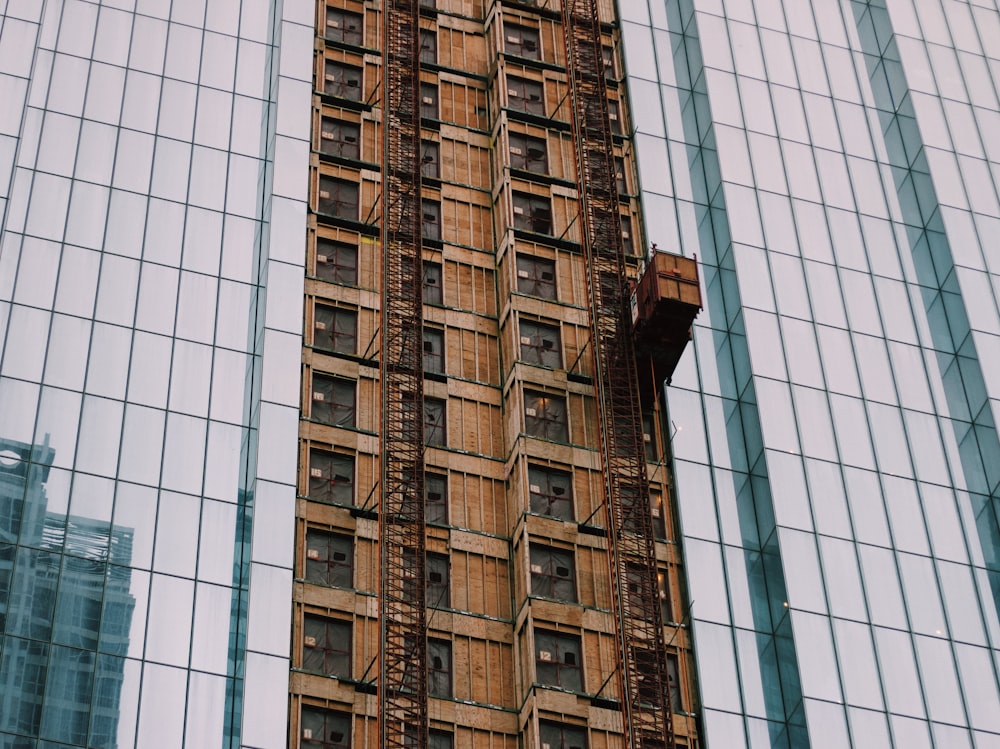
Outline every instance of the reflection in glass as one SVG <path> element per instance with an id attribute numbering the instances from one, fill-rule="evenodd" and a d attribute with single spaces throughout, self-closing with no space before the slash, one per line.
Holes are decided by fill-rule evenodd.
<path id="1" fill-rule="evenodd" d="M 130 591 L 133 529 L 94 518 L 48 511 L 46 485 L 56 451 L 45 442 L 37 446 L 0 438 L 0 628 L 6 628 L 0 672 L 0 729 L 30 736 L 44 735 L 51 740 L 89 746 L 116 746 L 125 659 L 96 657 L 98 647 L 126 653 L 136 601 Z M 51 638 L 53 645 L 33 641 Z M 15 543 L 21 543 L 20 553 L 14 555 Z M 15 632 L 34 639 L 20 639 Z"/>

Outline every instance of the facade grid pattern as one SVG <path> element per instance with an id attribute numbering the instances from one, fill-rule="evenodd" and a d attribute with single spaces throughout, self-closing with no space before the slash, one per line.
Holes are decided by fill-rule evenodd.
<path id="1" fill-rule="evenodd" d="M 994 362 L 1000 349 L 997 272 L 1000 15 L 995 3 L 942 0 L 810 3 L 755 0 L 650 2 L 622 7 L 625 60 L 633 96 L 639 178 L 651 241 L 699 255 L 709 299 L 693 335 L 697 355 L 682 361 L 668 394 L 680 522 L 684 543 L 706 742 L 711 746 L 970 747 L 1000 741 L 1000 686 L 996 663 L 1000 535 L 995 508 L 1000 466 Z"/>

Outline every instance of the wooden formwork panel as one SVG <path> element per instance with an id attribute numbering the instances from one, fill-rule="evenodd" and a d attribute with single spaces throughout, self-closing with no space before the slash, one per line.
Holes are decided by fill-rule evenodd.
<path id="1" fill-rule="evenodd" d="M 444 299 L 447 306 L 495 317 L 497 311 L 495 271 L 492 265 L 486 266 L 470 262 L 462 262 L 462 259 L 472 259 L 472 253 L 458 249 L 448 248 L 448 255 L 455 255 L 456 259 L 444 258 Z"/>
<path id="2" fill-rule="evenodd" d="M 494 248 L 494 241 L 491 229 L 490 215 L 491 209 L 485 194 L 471 191 L 461 191 L 465 194 L 452 194 L 460 191 L 442 187 L 441 201 L 442 205 L 442 238 L 445 243 L 489 250 Z"/>
<path id="3" fill-rule="evenodd" d="M 482 23 L 469 19 L 448 15 L 437 15 L 436 22 L 422 18 L 421 27 L 436 27 L 438 52 L 437 65 L 478 76 L 486 76 L 489 71 L 486 40 Z"/>
<path id="4" fill-rule="evenodd" d="M 452 608 L 498 618 L 509 619 L 511 614 L 510 575 L 508 559 L 454 550 L 451 553 Z"/>
<path id="5" fill-rule="evenodd" d="M 441 166 L 441 179 L 481 190 L 490 190 L 490 159 L 489 138 L 484 134 L 474 133 L 452 126 L 442 125 L 439 135 Z M 478 202 L 471 198 L 462 198 L 460 193 L 455 195 L 455 199 L 466 199 L 470 202 Z"/>

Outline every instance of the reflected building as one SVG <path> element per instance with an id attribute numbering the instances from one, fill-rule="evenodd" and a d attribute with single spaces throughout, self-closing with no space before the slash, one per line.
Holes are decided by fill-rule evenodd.
<path id="1" fill-rule="evenodd" d="M 6 747 L 34 746 L 35 736 L 69 744 L 116 748 L 124 666 L 135 603 L 130 588 L 132 530 L 95 519 L 48 512 L 45 486 L 55 451 L 46 444 L 34 445 L 0 439 L 0 514 L 4 519 L 0 547 L 4 566 L 0 584 L 0 617 L 4 632 L 0 658 L 0 733 Z"/>

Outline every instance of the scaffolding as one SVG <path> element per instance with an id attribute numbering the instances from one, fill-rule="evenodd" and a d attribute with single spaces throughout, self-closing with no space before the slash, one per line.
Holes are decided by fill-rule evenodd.
<path id="1" fill-rule="evenodd" d="M 605 484 L 609 523 L 609 543 L 616 639 L 621 665 L 620 676 L 626 745 L 631 749 L 665 749 L 674 745 L 663 625 L 658 592 L 654 537 L 650 513 L 641 412 L 629 302 L 630 295 L 620 217 L 597 0 L 563 0 L 563 27 L 572 95 L 581 205 L 584 225 Z"/>
<path id="2" fill-rule="evenodd" d="M 381 748 L 427 749 L 428 728 L 426 655 L 423 394 L 420 120 L 419 95 L 419 0 L 387 0 L 383 17 L 382 90 L 383 167 L 382 172 L 382 260 L 380 369 L 381 373 L 381 485 L 379 520 L 380 563 L 380 660 L 378 694 Z"/>

